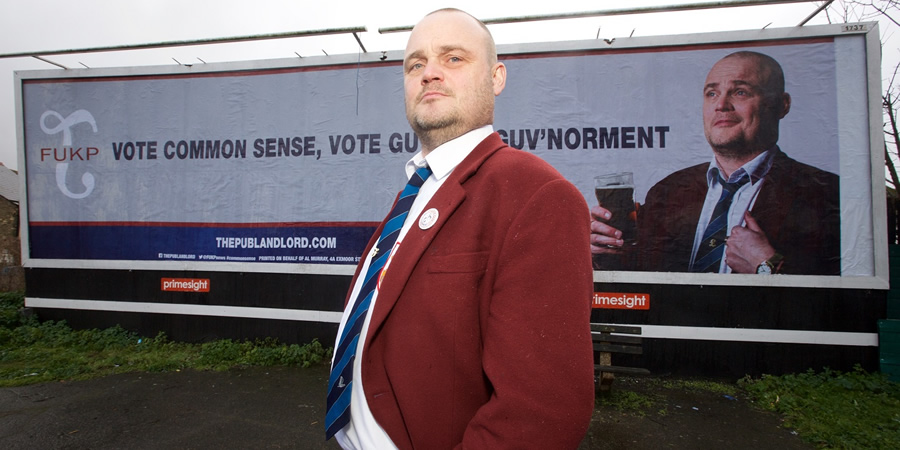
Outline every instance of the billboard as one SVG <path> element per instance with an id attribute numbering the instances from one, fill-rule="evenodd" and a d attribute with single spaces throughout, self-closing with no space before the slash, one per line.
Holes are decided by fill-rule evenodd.
<path id="1" fill-rule="evenodd" d="M 498 49 L 509 73 L 506 89 L 497 100 L 494 128 L 508 144 L 544 158 L 581 190 L 590 206 L 598 206 L 596 177 L 608 174 L 631 173 L 629 201 L 639 206 L 625 226 L 636 223 L 636 239 L 624 247 L 600 248 L 595 259 L 595 281 L 654 283 L 867 288 L 887 288 L 887 268 L 877 28 L 873 23 L 714 34 L 502 46 Z M 400 51 L 383 55 L 360 55 L 182 67 L 25 72 L 16 74 L 26 198 L 22 218 L 24 260 L 29 267 L 137 268 L 323 274 L 351 274 L 366 243 L 405 181 L 403 166 L 419 147 L 405 120 Z M 704 130 L 704 98 L 711 68 L 724 57 L 742 50 L 767 55 L 781 65 L 791 110 L 779 121 L 777 145 L 751 167 L 763 167 L 736 198 L 782 258 L 775 277 L 738 273 L 722 262 L 714 274 L 692 272 L 712 209 L 705 178 L 714 156 Z M 742 218 L 740 228 L 757 229 Z"/>

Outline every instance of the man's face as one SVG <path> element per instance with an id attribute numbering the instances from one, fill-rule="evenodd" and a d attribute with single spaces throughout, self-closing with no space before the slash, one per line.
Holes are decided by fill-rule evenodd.
<path id="1" fill-rule="evenodd" d="M 704 129 L 708 142 L 717 154 L 729 157 L 738 157 L 754 155 L 766 150 L 777 143 L 779 121 L 786 113 L 790 103 L 789 97 L 786 93 L 777 99 L 768 94 L 768 74 L 761 70 L 757 60 L 750 58 L 732 57 L 721 60 L 713 66 L 708 75 L 704 87 L 703 113 Z"/>
<path id="2" fill-rule="evenodd" d="M 505 79 L 505 67 L 500 63 L 492 64 L 486 32 L 469 16 L 456 12 L 438 12 L 425 17 L 414 29 L 408 41 L 404 59 L 404 77 L 406 112 L 410 125 L 423 142 L 423 148 L 430 150 L 443 143 L 474 129 L 493 122 L 494 96 L 501 92 Z"/>

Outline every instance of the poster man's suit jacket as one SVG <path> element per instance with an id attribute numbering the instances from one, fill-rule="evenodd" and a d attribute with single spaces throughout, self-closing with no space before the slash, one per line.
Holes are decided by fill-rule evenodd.
<path id="1" fill-rule="evenodd" d="M 751 212 L 772 245 L 784 258 L 781 274 L 839 275 L 841 270 L 840 251 L 840 238 L 839 179 L 836 175 L 793 160 L 777 148 L 773 164 L 766 176 Z M 659 182 L 648 192 L 645 204 L 640 209 L 638 220 L 641 270 L 687 272 L 689 268 L 694 235 L 708 188 L 706 178 L 708 162 L 675 172 Z"/>

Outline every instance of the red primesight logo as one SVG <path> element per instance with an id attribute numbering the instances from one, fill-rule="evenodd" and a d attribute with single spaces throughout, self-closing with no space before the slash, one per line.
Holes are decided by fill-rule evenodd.
<path id="1" fill-rule="evenodd" d="M 164 291 L 189 292 L 209 292 L 210 288 L 210 279 L 191 279 L 169 278 L 161 278 L 161 290 Z"/>
<path id="2" fill-rule="evenodd" d="M 595 292 L 593 296 L 593 308 L 610 309 L 623 309 L 646 310 L 650 310 L 650 295 L 642 293 L 623 293 Z"/>

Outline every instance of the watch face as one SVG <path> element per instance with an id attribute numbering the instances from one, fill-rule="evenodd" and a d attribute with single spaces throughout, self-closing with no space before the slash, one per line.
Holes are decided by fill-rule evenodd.
<path id="1" fill-rule="evenodd" d="M 757 274 L 772 274 L 772 268 L 768 263 L 767 261 L 762 263 L 757 267 Z"/>

